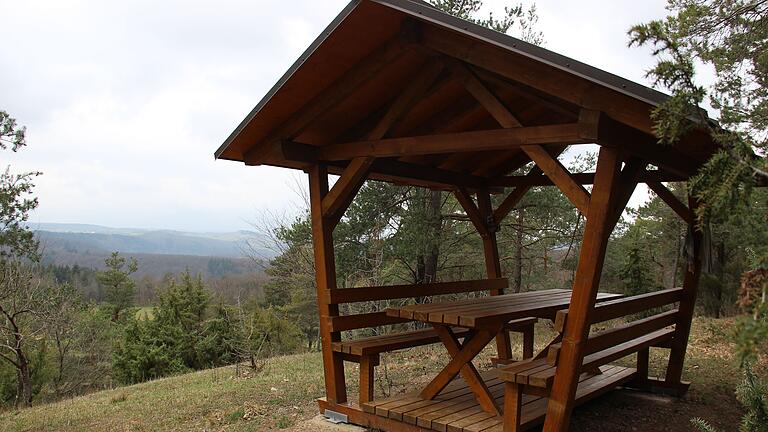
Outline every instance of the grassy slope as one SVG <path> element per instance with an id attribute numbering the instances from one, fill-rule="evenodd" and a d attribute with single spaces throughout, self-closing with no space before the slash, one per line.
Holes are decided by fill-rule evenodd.
<path id="1" fill-rule="evenodd" d="M 290 428 L 317 413 L 315 399 L 323 394 L 323 380 L 320 355 L 315 353 L 271 359 L 259 374 L 237 378 L 235 367 L 219 368 L 102 392 L 58 403 L 39 406 L 17 412 L 7 412 L 0 415 L 0 431 L 152 431 L 161 430 L 178 431 L 199 430 L 251 431 Z M 630 392 L 617 392 L 592 403 L 589 408 L 577 411 L 573 430 L 632 430 L 638 423 L 664 425 L 668 431 L 692 430 L 688 422 L 691 417 L 700 416 L 714 420 L 715 424 L 730 430 L 740 414 L 732 389 L 740 377 L 730 355 L 732 348 L 725 340 L 731 321 L 697 319 L 694 326 L 686 369 L 686 378 L 694 382 L 689 395 L 682 401 L 666 402 L 660 405 L 652 400 L 639 399 Z M 388 355 L 377 370 L 377 393 L 413 390 L 417 383 L 426 382 L 444 362 L 444 354 L 438 345 Z M 348 381 L 350 396 L 356 393 L 356 367 L 348 367 Z M 539 325 L 537 341 L 541 346 L 551 334 L 546 325 Z M 476 364 L 485 365 L 491 354 L 489 349 Z M 661 356 L 654 355 L 654 370 L 662 366 Z"/>

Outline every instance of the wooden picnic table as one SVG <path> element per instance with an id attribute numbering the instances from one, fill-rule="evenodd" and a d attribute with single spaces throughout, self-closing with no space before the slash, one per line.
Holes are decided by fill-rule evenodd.
<path id="1" fill-rule="evenodd" d="M 497 415 L 501 415 L 501 411 L 495 402 L 484 381 L 473 364 L 473 360 L 493 338 L 501 332 L 507 322 L 517 319 L 532 317 L 554 320 L 557 311 L 570 307 L 571 290 L 552 289 L 522 293 L 475 298 L 451 302 L 411 305 L 385 310 L 388 316 L 411 319 L 431 324 L 434 328 L 451 357 L 450 361 L 439 373 L 421 392 L 421 397 L 425 399 L 433 399 L 460 373 L 484 410 Z M 451 326 L 465 327 L 470 329 L 461 343 L 455 334 Z M 598 302 L 617 297 L 616 294 L 599 293 Z"/>

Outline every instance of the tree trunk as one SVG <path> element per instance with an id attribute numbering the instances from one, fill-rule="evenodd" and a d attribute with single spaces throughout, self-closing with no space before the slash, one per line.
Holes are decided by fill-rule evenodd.
<path id="1" fill-rule="evenodd" d="M 512 286 L 514 293 L 520 293 L 522 288 L 522 258 L 523 236 L 524 212 L 524 208 L 517 208 L 517 230 L 515 238 L 515 251 L 514 262 L 512 272 Z"/>
<path id="2" fill-rule="evenodd" d="M 30 407 L 32 406 L 32 383 L 30 365 L 26 356 L 22 350 L 16 350 L 18 369 L 17 368 L 18 384 L 17 397 L 15 405 L 17 409 L 19 406 Z"/>

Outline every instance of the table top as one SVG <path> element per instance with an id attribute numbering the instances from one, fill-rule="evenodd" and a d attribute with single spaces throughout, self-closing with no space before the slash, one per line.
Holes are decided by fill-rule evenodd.
<path id="1" fill-rule="evenodd" d="M 450 302 L 411 305 L 395 308 L 389 308 L 385 310 L 388 316 L 397 317 L 437 324 L 444 324 L 472 328 L 480 328 L 523 318 L 532 317 L 553 319 L 558 310 L 567 309 L 570 303 L 572 290 L 553 289 L 505 295 L 481 297 Z M 598 302 L 620 297 L 618 294 L 598 293 Z"/>

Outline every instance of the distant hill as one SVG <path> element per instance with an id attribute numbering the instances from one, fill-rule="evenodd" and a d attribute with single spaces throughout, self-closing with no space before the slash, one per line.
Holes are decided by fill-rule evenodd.
<path id="1" fill-rule="evenodd" d="M 123 253 L 174 255 L 239 258 L 253 253 L 263 258 L 273 258 L 274 252 L 266 246 L 265 239 L 257 233 L 250 231 L 244 231 L 217 233 L 202 233 L 165 230 L 150 230 L 106 227 L 97 225 L 42 223 L 33 227 L 44 248 L 61 249 L 74 252 L 104 252 L 119 251 Z M 252 246 L 255 250 L 251 251 Z"/>
<path id="2" fill-rule="evenodd" d="M 44 261 L 51 264 L 66 265 L 77 265 L 98 269 L 104 268 L 104 260 L 112 251 L 119 251 L 121 255 L 135 257 L 139 264 L 139 271 L 136 276 L 150 275 L 160 277 L 168 273 L 178 273 L 188 268 L 192 272 L 207 275 L 221 275 L 225 273 L 240 273 L 256 270 L 258 266 L 249 258 L 258 258 L 264 261 L 273 258 L 275 254 L 261 235 L 251 231 L 244 231 L 217 233 L 201 233 L 166 230 L 152 230 L 104 227 L 96 225 L 43 223 L 33 227 L 42 247 Z"/>

